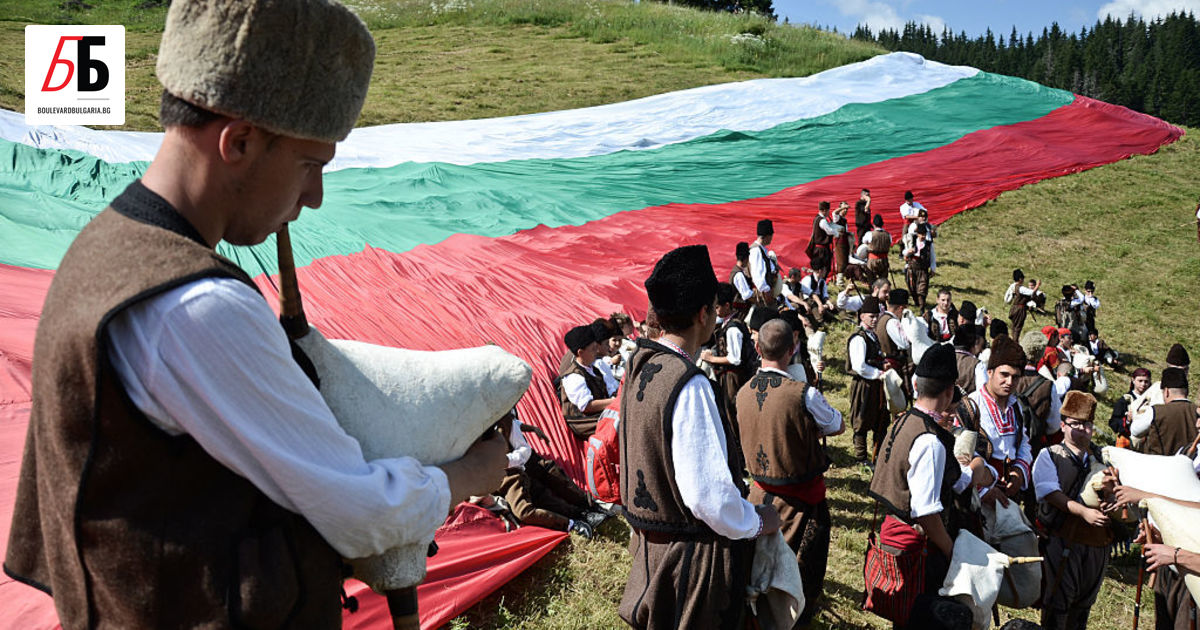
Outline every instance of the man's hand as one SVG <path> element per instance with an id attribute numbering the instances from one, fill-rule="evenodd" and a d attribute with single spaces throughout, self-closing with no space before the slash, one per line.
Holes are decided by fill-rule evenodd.
<path id="1" fill-rule="evenodd" d="M 1096 509 L 1088 507 L 1084 507 L 1080 514 L 1081 518 L 1090 525 L 1095 526 L 1107 526 L 1110 521 L 1107 515 Z"/>
<path id="2" fill-rule="evenodd" d="M 1162 544 L 1149 544 L 1144 546 L 1143 553 L 1146 560 L 1146 567 L 1148 571 L 1152 571 L 1162 567 L 1168 567 L 1174 564 L 1176 555 L 1176 548 Z"/>
<path id="3" fill-rule="evenodd" d="M 999 502 L 1002 507 L 1007 507 L 1009 503 L 1008 497 L 998 484 L 989 489 L 981 498 L 981 501 L 993 506 L 995 503 Z"/>
<path id="4" fill-rule="evenodd" d="M 1153 496 L 1152 494 L 1132 487 L 1122 485 L 1118 485 L 1113 489 L 1117 504 L 1136 504 L 1143 499 Z"/>
<path id="5" fill-rule="evenodd" d="M 714 356 L 712 350 L 703 350 L 700 354 L 700 358 L 705 361 L 711 363 L 711 360 Z"/>
<path id="6" fill-rule="evenodd" d="M 474 443 L 462 458 L 440 466 L 448 480 L 451 498 L 450 509 L 471 496 L 489 494 L 500 486 L 508 461 L 506 456 L 510 446 L 501 434 L 492 432 L 487 438 Z"/>
<path id="7" fill-rule="evenodd" d="M 777 531 L 781 528 L 781 519 L 775 507 L 770 504 L 763 504 L 754 506 L 762 521 L 762 530 L 760 535 L 766 535 L 771 534 Z"/>

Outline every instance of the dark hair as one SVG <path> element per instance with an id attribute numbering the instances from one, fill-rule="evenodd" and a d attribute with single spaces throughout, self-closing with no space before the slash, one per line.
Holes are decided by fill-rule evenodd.
<path id="1" fill-rule="evenodd" d="M 914 388 L 918 397 L 934 398 L 940 395 L 949 389 L 955 386 L 955 381 L 943 380 L 926 377 L 917 376 L 914 380 Z"/>
<path id="2" fill-rule="evenodd" d="M 1020 282 L 1024 280 L 1025 276 L 1021 269 L 1015 269 L 1012 276 L 1014 282 Z"/>
<path id="3" fill-rule="evenodd" d="M 913 199 L 913 195 L 912 191 L 906 191 L 904 195 L 905 200 L 910 201 Z"/>
<path id="4" fill-rule="evenodd" d="M 824 212 L 830 209 L 830 203 L 827 201 L 820 201 L 818 206 L 820 212 Z"/>
<path id="5" fill-rule="evenodd" d="M 936 295 L 940 296 L 944 294 L 948 296 L 952 296 L 952 293 L 950 289 L 946 287 L 941 287 Z"/>
<path id="6" fill-rule="evenodd" d="M 717 287 L 716 300 L 718 304 L 728 304 L 733 302 L 736 294 L 733 285 L 727 282 L 720 282 Z"/>
<path id="7" fill-rule="evenodd" d="M 870 193 L 869 189 L 865 188 L 861 189 L 861 192 L 865 193 L 870 194 Z"/>
<path id="8" fill-rule="evenodd" d="M 161 98 L 159 120 L 160 124 L 164 129 L 172 127 L 202 128 L 215 121 L 225 118 L 223 115 L 198 107 L 171 94 L 164 89 Z"/>

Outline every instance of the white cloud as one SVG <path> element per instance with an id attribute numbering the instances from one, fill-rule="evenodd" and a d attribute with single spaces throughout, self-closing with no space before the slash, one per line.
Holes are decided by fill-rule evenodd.
<path id="1" fill-rule="evenodd" d="M 919 15 L 908 17 L 902 17 L 893 6 L 886 2 L 878 0 L 841 0 L 835 3 L 841 14 L 855 19 L 856 24 L 864 24 L 876 33 L 885 29 L 902 30 L 906 22 L 911 21 L 928 24 L 939 35 L 946 23 L 941 17 L 932 15 Z"/>
<path id="2" fill-rule="evenodd" d="M 1124 19 L 1134 12 L 1144 19 L 1150 20 L 1159 17 L 1164 17 L 1172 12 L 1185 12 L 1190 11 L 1200 16 L 1200 0 L 1112 0 L 1101 7 L 1097 14 L 1098 19 L 1102 20 L 1110 14 L 1114 19 Z"/>

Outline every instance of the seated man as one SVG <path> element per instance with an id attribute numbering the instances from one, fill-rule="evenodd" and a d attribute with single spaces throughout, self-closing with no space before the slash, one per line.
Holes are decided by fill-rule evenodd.
<path id="1" fill-rule="evenodd" d="M 802 298 L 818 328 L 821 324 L 835 321 L 838 309 L 830 298 L 826 279 L 828 268 L 814 268 L 802 279 L 800 286 Z"/>
<path id="2" fill-rule="evenodd" d="M 599 345 L 592 326 L 578 326 L 567 332 L 563 340 L 573 358 L 559 373 L 558 392 L 563 415 L 571 431 L 581 440 L 585 440 L 594 432 L 601 413 L 613 400 L 602 374 L 594 366 L 599 350 Z"/>
<path id="3" fill-rule="evenodd" d="M 1103 339 L 1099 338 L 1098 331 L 1094 330 L 1089 330 L 1087 348 L 1092 355 L 1099 361 L 1104 364 L 1115 369 L 1122 365 L 1117 352 L 1109 347 Z"/>
<path id="4" fill-rule="evenodd" d="M 864 297 L 856 284 L 851 280 L 848 287 L 837 295 L 836 305 L 839 310 L 855 317 L 861 308 Z M 876 297 L 882 305 L 886 305 L 891 291 L 891 282 L 886 278 L 879 278 L 872 283 L 870 295 Z"/>

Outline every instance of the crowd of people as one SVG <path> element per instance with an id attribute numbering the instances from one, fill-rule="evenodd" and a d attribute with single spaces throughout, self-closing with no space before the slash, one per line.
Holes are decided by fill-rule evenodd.
<path id="1" fill-rule="evenodd" d="M 1096 324 L 1100 303 L 1094 282 L 1063 285 L 1062 296 L 1049 312 L 1041 283 L 1015 269 L 1004 299 L 1010 307 L 1007 322 L 942 287 L 931 304 L 925 300 L 937 268 L 936 229 L 910 191 L 900 211 L 903 235 L 895 247 L 865 188 L 855 207 L 854 235 L 847 229 L 848 204 L 820 203 L 809 237 L 808 266 L 784 269 L 770 247 L 775 235 L 772 220 L 758 221 L 756 239 L 736 244 L 727 281 L 719 282 L 704 246 L 682 247 L 663 256 L 645 283 L 650 303 L 648 321 L 636 329 L 622 313 L 569 331 L 559 387 L 566 422 L 582 440 L 605 412 L 620 426 L 611 436 L 619 445 L 620 510 L 632 528 L 633 567 L 619 613 L 633 627 L 736 627 L 745 613 L 740 599 L 755 538 L 779 530 L 796 556 L 807 602 L 795 625 L 807 625 L 820 607 L 832 526 L 824 474 L 831 464 L 825 438 L 850 431 L 852 455 L 871 477 L 869 494 L 883 519 L 873 523 L 866 567 L 867 608 L 905 628 L 970 628 L 973 612 L 957 600 L 938 596 L 960 531 L 985 538 L 985 527 L 1001 508 L 1016 507 L 1042 560 L 1040 589 L 1018 607 L 1040 607 L 1043 628 L 1084 628 L 1100 588 L 1112 546 L 1139 537 L 1154 570 L 1157 627 L 1186 627 L 1196 608 L 1173 573 L 1188 568 L 1164 559 L 1160 540 L 1119 518 L 1138 491 L 1121 485 L 1117 470 L 1105 477 L 1105 503 L 1089 507 L 1081 499 L 1083 481 L 1102 456 L 1092 439 L 1098 397 L 1108 389 L 1104 369 L 1123 369 L 1124 359 L 1100 339 Z M 1110 425 L 1120 445 L 1156 455 L 1186 454 L 1200 471 L 1196 448 L 1200 410 L 1187 399 L 1187 350 L 1175 343 L 1157 384 L 1145 367 L 1132 371 L 1130 391 L 1116 399 Z M 851 327 L 841 369 L 850 379 L 846 418 L 824 398 L 822 339 L 832 325 Z M 916 571 L 901 558 L 919 558 L 921 569 L 900 593 L 878 590 L 881 574 Z M 888 258 L 895 249 L 904 263 L 905 288 L 894 287 Z M 1054 321 L 1037 330 L 1024 330 L 1031 316 Z M 964 451 L 964 433 L 975 441 Z"/>

